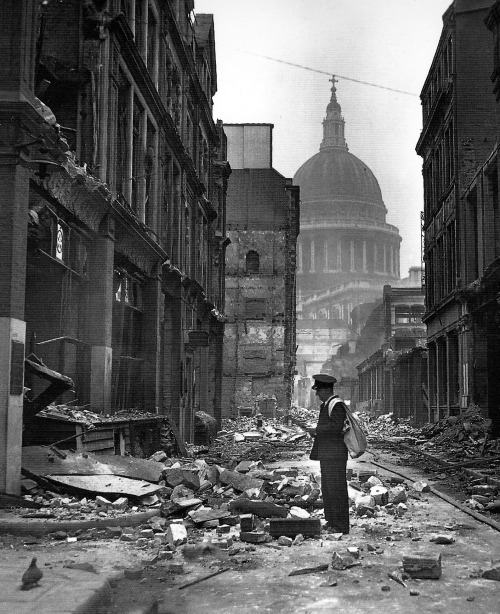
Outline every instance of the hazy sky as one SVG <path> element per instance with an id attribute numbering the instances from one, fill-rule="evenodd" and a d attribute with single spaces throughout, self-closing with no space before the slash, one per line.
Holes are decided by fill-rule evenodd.
<path id="1" fill-rule="evenodd" d="M 421 158 L 416 155 L 415 148 L 421 128 L 421 109 L 419 95 L 433 58 L 442 28 L 442 16 L 452 0 L 196 0 L 194 12 L 214 14 L 218 80 L 214 116 L 228 123 L 264 122 L 274 124 L 273 167 L 287 177 L 292 177 L 303 162 L 317 152 L 322 138 L 322 123 L 330 97 L 329 76 L 258 57 L 263 55 L 341 76 L 412 93 L 408 95 L 339 78 L 337 94 L 346 123 L 346 140 L 350 151 L 366 163 L 377 177 L 388 212 L 387 221 L 397 226 L 403 239 L 401 249 L 401 275 L 406 277 L 409 266 L 420 264 L 420 213 L 422 206 Z"/>

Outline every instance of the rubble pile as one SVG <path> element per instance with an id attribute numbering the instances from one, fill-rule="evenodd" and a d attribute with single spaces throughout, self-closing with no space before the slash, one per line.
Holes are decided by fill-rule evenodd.
<path id="1" fill-rule="evenodd" d="M 500 440 L 496 439 L 490 439 L 488 435 L 491 425 L 491 420 L 482 415 L 479 407 L 472 405 L 467 411 L 460 415 L 445 418 L 436 423 L 425 425 L 421 430 L 421 434 L 429 440 L 432 444 L 439 445 L 445 444 L 460 447 L 462 450 L 470 448 L 477 449 L 482 453 L 485 451 L 500 453 Z"/>
<path id="2" fill-rule="evenodd" d="M 375 441 L 379 439 L 385 440 L 392 437 L 401 437 L 414 440 L 420 438 L 420 430 L 410 425 L 410 419 L 402 419 L 395 417 L 392 412 L 375 417 L 363 412 L 356 412 L 355 415 L 364 427 L 370 441 Z"/>
<path id="3" fill-rule="evenodd" d="M 82 423 L 91 428 L 96 424 L 120 421 L 131 421 L 159 417 L 155 414 L 134 409 L 126 410 L 122 410 L 112 414 L 98 414 L 86 409 L 86 406 L 74 406 L 67 404 L 55 405 L 57 404 L 50 404 L 45 408 L 38 412 L 37 416 L 42 417 L 54 418 Z"/>
<path id="4" fill-rule="evenodd" d="M 199 451 L 208 452 L 207 461 L 229 463 L 245 459 L 250 460 L 262 460 L 266 462 L 271 462 L 275 460 L 287 450 L 299 456 L 308 450 L 312 444 L 308 435 L 299 425 L 307 422 L 314 423 L 317 419 L 318 412 L 295 409 L 279 418 L 265 418 L 258 414 L 253 417 L 241 416 L 235 420 L 227 419 L 222 419 L 222 430 L 218 432 L 209 449 Z"/>

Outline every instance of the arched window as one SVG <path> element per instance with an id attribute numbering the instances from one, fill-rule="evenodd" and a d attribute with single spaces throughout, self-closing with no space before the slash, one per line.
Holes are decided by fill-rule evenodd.
<path id="1" fill-rule="evenodd" d="M 259 254 L 256 251 L 252 250 L 246 254 L 246 270 L 247 274 L 257 273 L 259 272 L 260 262 Z"/>

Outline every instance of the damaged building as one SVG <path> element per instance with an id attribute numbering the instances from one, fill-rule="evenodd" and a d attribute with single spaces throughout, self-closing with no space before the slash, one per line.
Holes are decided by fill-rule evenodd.
<path id="1" fill-rule="evenodd" d="M 500 423 L 498 282 L 499 232 L 497 143 L 499 123 L 496 118 L 498 93 L 498 4 L 490 0 L 455 0 L 443 15 L 443 29 L 429 72 L 421 92 L 423 127 L 416 150 L 423 159 L 424 203 L 423 222 L 426 302 L 424 319 L 428 333 L 428 368 L 429 422 L 465 411 L 471 404 L 478 405 L 498 430 Z M 495 33 L 496 45 L 488 27 Z"/>
<path id="2" fill-rule="evenodd" d="M 286 409 L 290 408 L 293 386 L 296 336 L 295 283 L 296 243 L 299 230 L 299 189 L 272 167 L 272 124 L 224 124 L 228 142 L 228 158 L 232 171 L 227 197 L 227 233 L 231 243 L 227 249 L 226 272 L 226 311 L 228 319 L 225 328 L 223 392 L 223 415 L 230 416 L 257 411 L 272 417 L 276 408 Z"/>
<path id="3" fill-rule="evenodd" d="M 422 285 L 422 271 L 420 267 L 410 267 L 409 276 L 392 286 L 384 285 L 382 302 L 371 313 L 358 342 L 359 350 L 368 357 L 357 366 L 358 382 L 356 410 L 365 411 L 374 416 L 382 414 L 393 413 L 396 418 L 409 419 L 412 424 L 420 425 L 428 421 L 428 402 L 426 392 L 427 370 L 426 328 L 422 321 L 424 309 L 424 297 Z"/>
<path id="4" fill-rule="evenodd" d="M 159 0 L 83 0 L 72 3 L 17 1 L 4 5 L 0 111 L 0 148 L 2 248 L 1 339 L 5 351 L 0 366 L 0 430 L 2 434 L 0 491 L 16 492 L 19 473 L 25 356 L 30 353 L 55 370 L 71 378 L 74 385 L 61 399 L 103 414 L 133 409 L 170 417 L 185 441 L 193 440 L 195 412 L 200 409 L 220 419 L 223 328 L 224 324 L 225 196 L 229 174 L 222 123 L 212 120 L 212 99 L 217 89 L 214 30 L 212 15 L 195 15 L 193 0 L 170 2 Z M 33 378 L 27 396 L 39 394 L 39 383 Z"/>

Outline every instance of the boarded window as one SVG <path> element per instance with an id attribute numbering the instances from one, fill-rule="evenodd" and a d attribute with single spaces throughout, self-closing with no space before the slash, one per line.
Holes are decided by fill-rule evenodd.
<path id="1" fill-rule="evenodd" d="M 243 351 L 243 368 L 245 373 L 250 374 L 262 374 L 268 372 L 267 353 L 266 348 L 245 348 Z"/>
<path id="2" fill-rule="evenodd" d="M 246 298 L 245 301 L 245 317 L 249 319 L 264 319 L 265 315 L 266 305 L 266 300 L 263 298 Z"/>

